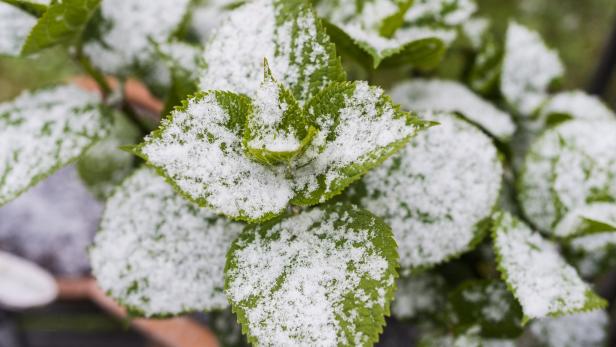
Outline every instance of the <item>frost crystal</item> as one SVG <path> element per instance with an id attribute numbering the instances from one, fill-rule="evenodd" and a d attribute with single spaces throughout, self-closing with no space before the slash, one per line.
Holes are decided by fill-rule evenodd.
<path id="1" fill-rule="evenodd" d="M 566 314 L 600 308 L 605 305 L 604 301 L 596 296 L 587 284 L 581 280 L 577 273 L 560 255 L 555 245 L 545 240 L 537 233 L 532 232 L 530 228 L 510 215 L 504 213 L 495 217 L 494 242 L 499 266 L 503 279 L 513 291 L 514 296 L 518 299 L 527 318 L 537 318 Z"/>
<path id="2" fill-rule="evenodd" d="M 0 2 L 0 55 L 18 56 L 21 51 L 21 49 L 29 33 L 38 20 L 33 16 L 13 6 L 6 3 Z"/>
<path id="3" fill-rule="evenodd" d="M 361 201 L 363 206 L 386 220 L 393 230 L 399 246 L 402 269 L 407 269 L 437 264 L 468 249 L 481 234 L 478 224 L 490 215 L 498 199 L 503 170 L 498 158 L 496 149 L 491 140 L 478 129 L 464 121 L 450 115 L 441 115 L 430 118 L 441 123 L 421 133 L 403 150 L 364 178 L 366 195 Z"/>
<path id="4" fill-rule="evenodd" d="M 509 114 L 503 112 L 488 102 L 482 99 L 463 85 L 454 81 L 413 79 L 415 80 L 402 83 L 394 87 L 391 92 L 392 99 L 408 110 L 420 112 L 445 112 L 460 113 L 468 120 L 478 125 L 501 140 L 507 141 L 515 131 L 515 126 Z"/>
<path id="5" fill-rule="evenodd" d="M 520 182 L 522 206 L 526 215 L 536 227 L 545 232 L 551 233 L 556 223 L 568 212 L 589 203 L 613 199 L 616 195 L 616 136 L 616 121 L 569 121 L 547 131 L 533 144 L 527 157 Z"/>
<path id="6" fill-rule="evenodd" d="M 509 26 L 507 33 L 506 44 L 501 80 L 501 91 L 511 106 L 523 116 L 529 117 L 548 97 L 548 91 L 550 84 L 564 75 L 564 68 L 556 52 L 547 48 L 538 34 L 512 21 Z"/>
<path id="7" fill-rule="evenodd" d="M 226 291 L 234 309 L 253 343 L 265 346 L 305 346 L 368 345 L 376 340 L 394 290 L 396 260 L 395 245 L 389 228 L 367 212 L 341 205 L 326 209 L 315 209 L 274 223 L 245 230 L 230 249 L 226 273 Z"/>
<path id="8" fill-rule="evenodd" d="M 96 95 L 82 90 L 74 86 L 59 86 L 34 92 L 24 92 L 14 100 L 0 104 L 0 205 L 4 204 L 56 170 L 74 160 L 97 140 L 107 134 L 107 122 L 99 107 L 100 98 Z"/>
<path id="9" fill-rule="evenodd" d="M 223 274 L 226 251 L 243 227 L 241 224 L 230 222 L 186 201 L 150 169 L 144 168 L 137 171 L 119 187 L 107 203 L 99 231 L 90 254 L 94 273 L 102 289 L 125 306 L 139 314 L 147 316 L 156 316 L 225 308 L 228 304 L 223 291 Z"/>
<path id="10" fill-rule="evenodd" d="M 143 66 L 151 64 L 154 53 L 152 42 L 163 42 L 170 38 L 184 19 L 190 0 L 106 0 L 101 2 L 101 11 L 103 19 L 107 25 L 100 38 L 95 41 L 90 41 L 85 45 L 84 50 L 94 64 L 109 73 L 125 73 L 127 69 L 137 66 Z"/>

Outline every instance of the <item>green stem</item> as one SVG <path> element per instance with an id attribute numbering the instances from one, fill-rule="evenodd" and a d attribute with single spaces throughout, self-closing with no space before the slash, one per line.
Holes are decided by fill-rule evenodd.
<path id="1" fill-rule="evenodd" d="M 83 68 L 87 74 L 91 76 L 100 88 L 102 95 L 105 100 L 113 91 L 103 74 L 91 64 L 90 60 L 86 56 L 82 54 L 78 54 L 77 60 Z"/>

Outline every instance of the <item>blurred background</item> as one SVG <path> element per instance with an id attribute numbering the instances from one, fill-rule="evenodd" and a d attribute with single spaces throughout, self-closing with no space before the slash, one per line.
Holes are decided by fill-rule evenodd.
<path id="1" fill-rule="evenodd" d="M 558 49 L 567 67 L 568 74 L 564 81 L 566 89 L 602 90 L 605 101 L 616 109 L 616 69 L 612 69 L 612 76 L 607 76 L 600 66 L 611 36 L 616 41 L 616 0 L 477 0 L 480 9 L 479 14 L 492 19 L 496 29 L 502 38 L 509 20 L 513 19 L 539 31 L 550 46 Z M 89 271 L 84 251 L 92 235 L 100 207 L 93 197 L 74 184 L 76 179 L 74 168 L 67 168 L 52 178 L 63 188 L 59 191 L 42 185 L 11 205 L 4 207 L 0 210 L 0 250 L 16 252 L 31 258 L 57 275 L 68 277 L 78 277 Z M 112 317 L 87 300 L 65 300 L 45 308 L 14 315 L 7 319 L 7 313 L 0 312 L 0 347 L 27 346 L 65 347 L 78 346 L 157 346 L 137 332 L 130 329 L 127 323 Z M 0 58 L 0 101 L 12 98 L 24 89 L 40 86 L 65 79 L 78 72 L 77 67 L 72 65 L 61 50 L 51 50 L 35 59 L 26 61 L 12 58 Z M 71 194 L 81 207 L 87 206 L 92 215 L 86 213 L 67 228 L 64 224 L 57 225 L 49 220 L 67 219 L 76 206 L 58 206 L 56 196 Z M 391 332 L 384 335 L 382 345 L 391 345 L 396 338 Z M 47 211 L 43 220 L 35 216 L 34 211 Z M 21 214 L 18 221 L 11 209 L 19 210 Z M 16 237 L 16 227 L 11 225 L 19 224 L 22 229 Z M 41 235 L 41 225 L 45 225 L 47 235 Z M 30 208 L 24 208 L 18 204 L 27 204 Z M 610 82 L 603 88 L 604 80 Z M 90 230 L 85 236 L 82 230 Z"/>

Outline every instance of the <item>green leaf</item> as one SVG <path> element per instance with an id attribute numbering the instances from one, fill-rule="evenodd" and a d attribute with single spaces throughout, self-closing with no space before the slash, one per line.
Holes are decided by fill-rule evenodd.
<path id="1" fill-rule="evenodd" d="M 13 199 L 38 182 L 76 159 L 99 139 L 107 136 L 108 120 L 102 109 L 98 95 L 86 92 L 74 86 L 65 85 L 41 90 L 34 92 L 25 92 L 13 100 L 0 104 L 0 206 Z"/>
<path id="2" fill-rule="evenodd" d="M 507 213 L 500 213 L 495 216 L 493 234 L 494 246 L 497 257 L 497 261 L 501 276 L 521 305 L 526 320 L 534 318 L 555 317 L 569 314 L 594 310 L 606 307 L 607 302 L 595 294 L 589 285 L 582 280 L 577 273 L 560 255 L 555 245 L 545 240 L 522 222 Z"/>
<path id="3" fill-rule="evenodd" d="M 243 144 L 247 155 L 258 161 L 267 165 L 272 165 L 280 163 L 287 163 L 303 152 L 310 143 L 317 130 L 309 124 L 302 109 L 291 92 L 275 80 L 265 59 L 265 73 L 264 80 L 253 98 L 253 112 L 248 115 L 246 127 L 244 133 Z"/>
<path id="4" fill-rule="evenodd" d="M 404 147 L 416 133 L 430 124 L 414 117 L 411 113 L 402 112 L 380 88 L 372 87 L 362 81 L 353 83 L 334 83 L 324 89 L 306 105 L 308 116 L 319 131 L 304 155 L 296 160 L 293 164 L 296 195 L 291 202 L 303 206 L 321 203 L 339 194 L 348 186 L 359 179 L 370 170 L 379 166 L 385 160 Z"/>
<path id="5" fill-rule="evenodd" d="M 253 96 L 259 88 L 263 72 L 263 58 L 267 59 L 274 74 L 285 87 L 290 90 L 302 106 L 313 96 L 331 82 L 345 80 L 346 76 L 333 45 L 315 14 L 309 1 L 305 0 L 263 0 L 265 1 L 250 2 L 232 11 L 228 19 L 214 32 L 205 52 L 204 59 L 207 66 L 201 73 L 200 90 L 226 90 Z"/>
<path id="6" fill-rule="evenodd" d="M 377 69 L 379 66 L 392 67 L 407 64 L 422 69 L 430 69 L 436 67 L 441 61 L 448 45 L 455 38 L 455 32 L 443 29 L 426 30 L 422 28 L 406 28 L 398 30 L 393 38 L 385 38 L 376 33 L 365 31 L 357 27 L 328 23 L 328 32 L 335 43 L 367 68 Z"/>
<path id="7" fill-rule="evenodd" d="M 77 164 L 78 173 L 90 192 L 100 200 L 104 200 L 111 195 L 113 189 L 129 175 L 133 168 L 135 160 L 133 155 L 120 149 L 122 146 L 133 144 L 139 140 L 141 134 L 139 129 L 122 114 L 118 112 L 114 112 L 113 117 L 113 125 L 108 136 L 102 139 L 95 145 L 82 155 Z"/>
<path id="8" fill-rule="evenodd" d="M 504 51 L 503 44 L 496 39 L 491 33 L 483 34 L 478 51 L 474 58 L 471 69 L 468 76 L 468 83 L 473 90 L 481 95 L 492 96 L 499 93 L 500 85 L 499 85 L 501 75 Z"/>
<path id="9" fill-rule="evenodd" d="M 166 63 L 171 75 L 171 83 L 167 92 L 167 97 L 162 115 L 171 113 L 176 106 L 181 106 L 183 101 L 198 91 L 198 71 L 202 63 L 203 48 L 202 47 L 179 41 L 170 41 L 163 43 L 153 43 L 162 61 Z"/>
<path id="10" fill-rule="evenodd" d="M 328 31 L 337 45 L 367 68 L 389 67 L 408 64 L 421 69 L 432 69 L 441 61 L 447 46 L 456 38 L 455 27 L 468 18 L 474 11 L 474 5 L 468 8 L 469 1 L 429 3 L 417 0 L 411 7 L 412 1 L 394 0 L 374 0 L 357 2 L 339 1 L 320 1 L 317 7 L 319 14 L 329 22 Z"/>
<path id="11" fill-rule="evenodd" d="M 564 75 L 564 68 L 556 51 L 547 48 L 541 37 L 536 33 L 512 21 L 508 27 L 501 78 L 501 91 L 507 102 L 520 116 L 527 117 L 531 116 L 541 105 L 547 99 L 550 86 Z"/>
<path id="12" fill-rule="evenodd" d="M 474 248 L 488 232 L 485 223 L 497 205 L 502 182 L 503 168 L 492 140 L 478 129 L 465 121 L 452 115 L 444 114 L 430 118 L 440 124 L 422 132 L 399 153 L 383 165 L 368 174 L 363 180 L 363 184 L 349 194 L 360 199 L 361 205 L 382 218 L 392 227 L 399 247 L 401 266 L 403 273 L 416 269 L 434 266 Z"/>
<path id="13" fill-rule="evenodd" d="M 462 84 L 454 81 L 433 79 L 434 80 L 415 79 L 411 81 L 403 82 L 394 87 L 390 93 L 394 102 L 399 103 L 406 109 L 422 113 L 429 112 L 444 112 L 459 113 L 469 121 L 477 125 L 493 136 L 503 142 L 508 142 L 514 134 L 516 127 L 510 115 L 500 110 L 492 104 L 476 95 Z"/>
<path id="14" fill-rule="evenodd" d="M 616 132 L 616 121 L 572 120 L 545 131 L 542 136 L 533 143 L 525 160 L 524 167 L 519 179 L 519 199 L 525 214 L 536 227 L 547 234 L 553 235 L 557 223 L 571 211 L 596 202 L 616 203 L 616 176 L 612 173 L 616 172 L 616 137 L 612 135 Z"/>
<path id="15" fill-rule="evenodd" d="M 613 120 L 616 114 L 605 105 L 598 97 L 587 94 L 582 91 L 571 91 L 557 94 L 547 101 L 541 108 L 537 115 L 536 119 L 533 120 L 538 128 L 544 128 L 547 126 L 554 126 L 564 121 L 572 119 L 595 120 Z"/>
<path id="16" fill-rule="evenodd" d="M 237 317 L 229 308 L 221 311 L 215 311 L 208 314 L 208 327 L 211 328 L 216 336 L 221 347 L 250 347 L 246 337 L 242 335 L 241 327 L 237 321 Z"/>
<path id="17" fill-rule="evenodd" d="M 404 25 L 404 17 L 408 10 L 413 4 L 414 0 L 399 0 L 401 1 L 396 1 L 398 6 L 398 11 L 390 15 L 384 19 L 381 23 L 379 32 L 381 36 L 386 37 L 392 37 L 398 29 Z"/>
<path id="18" fill-rule="evenodd" d="M 98 8 L 102 0 L 64 0 L 60 2 L 52 3 L 49 8 L 41 17 L 30 33 L 21 51 L 22 55 L 29 55 L 53 46 L 70 44 L 74 43 L 80 39 L 90 19 Z"/>
<path id="19" fill-rule="evenodd" d="M 0 1 L 0 55 L 18 56 L 25 41 L 29 33 L 36 23 L 36 17 L 21 9 Z"/>
<path id="20" fill-rule="evenodd" d="M 134 152 L 166 176 L 183 195 L 202 206 L 207 206 L 232 218 L 253 222 L 270 219 L 283 212 L 293 195 L 291 183 L 287 178 L 283 168 L 263 166 L 247 157 L 242 146 L 246 117 L 253 112 L 252 104 L 247 97 L 227 92 L 212 91 L 204 93 L 200 93 L 172 112 L 159 129 L 146 138 L 145 142 L 135 148 Z"/>
<path id="21" fill-rule="evenodd" d="M 230 222 L 188 202 L 176 193 L 163 179 L 147 168 L 142 168 L 129 177 L 108 200 L 101 222 L 100 230 L 96 236 L 90 254 L 93 271 L 101 288 L 128 309 L 132 315 L 151 317 L 162 317 L 190 312 L 223 309 L 228 306 L 224 291 L 224 268 L 226 251 L 243 227 L 241 224 Z"/>
<path id="22" fill-rule="evenodd" d="M 561 220 L 554 229 L 554 233 L 557 237 L 566 238 L 605 232 L 616 232 L 616 204 L 612 203 L 594 203 L 574 209 L 561 219 Z"/>
<path id="23" fill-rule="evenodd" d="M 603 310 L 598 310 L 592 312 L 582 313 L 556 318 L 547 318 L 538 320 L 531 325 L 529 330 L 531 339 L 527 339 L 531 346 L 539 345 L 545 347 L 603 347 L 608 345 L 608 341 L 609 315 Z"/>
<path id="24" fill-rule="evenodd" d="M 456 330 L 463 331 L 475 325 L 480 326 L 480 335 L 484 337 L 499 338 L 514 338 L 522 334 L 523 330 L 522 321 L 523 316 L 521 308 L 513 296 L 509 293 L 505 284 L 499 281 L 489 280 L 473 280 L 465 282 L 449 295 L 449 301 L 455 317 L 453 321 Z"/>
<path id="25" fill-rule="evenodd" d="M 376 342 L 385 322 L 384 317 L 389 314 L 389 305 L 394 296 L 397 262 L 396 246 L 389 227 L 368 212 L 351 206 L 340 204 L 306 211 L 294 216 L 260 225 L 251 226 L 242 232 L 229 251 L 225 274 L 225 286 L 228 297 L 250 342 L 256 345 L 342 345 L 371 346 Z"/>
<path id="26" fill-rule="evenodd" d="M 48 7 L 46 4 L 42 3 L 24 0 L 0 0 L 0 1 L 18 8 L 26 12 L 35 17 L 40 17 L 47 11 Z"/>

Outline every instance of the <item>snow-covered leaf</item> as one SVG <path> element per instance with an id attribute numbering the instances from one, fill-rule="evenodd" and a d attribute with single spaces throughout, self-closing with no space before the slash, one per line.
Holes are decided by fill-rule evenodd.
<path id="1" fill-rule="evenodd" d="M 552 126 L 567 120 L 573 119 L 596 120 L 615 120 L 616 114 L 605 105 L 598 97 L 587 94 L 582 91 L 571 91 L 557 94 L 550 99 L 546 104 L 542 106 L 535 121 L 539 123 L 537 127 L 542 128 L 548 125 Z"/>
<path id="2" fill-rule="evenodd" d="M 361 198 L 361 204 L 369 210 L 385 219 L 392 228 L 398 243 L 402 270 L 435 265 L 471 249 L 485 235 L 486 229 L 482 223 L 489 217 L 497 203 L 502 180 L 503 169 L 498 157 L 497 150 L 490 139 L 477 128 L 461 119 L 446 114 L 430 117 L 441 124 L 422 132 L 399 153 L 364 178 L 363 187 L 355 189 Z"/>
<path id="3" fill-rule="evenodd" d="M 190 0 L 103 0 L 100 7 L 100 18 L 96 24 L 96 35 L 88 37 L 84 47 L 84 51 L 94 65 L 111 74 L 128 74 L 135 68 L 142 69 L 150 68 L 155 69 L 153 61 L 157 54 L 151 42 L 165 42 L 173 36 L 185 20 Z"/>
<path id="4" fill-rule="evenodd" d="M 139 129 L 121 113 L 115 112 L 113 115 L 113 125 L 108 136 L 102 139 L 81 156 L 77 163 L 77 169 L 81 178 L 91 193 L 99 200 L 103 200 L 110 196 L 112 190 L 128 176 L 132 170 L 136 158 L 132 154 L 120 149 L 120 147 L 136 143 L 141 135 Z"/>
<path id="5" fill-rule="evenodd" d="M 43 49 L 57 45 L 73 43 L 79 40 L 94 13 L 99 7 L 101 0 L 64 0 L 56 2 L 52 2 L 47 11 L 41 17 L 33 28 L 22 48 L 21 53 L 25 55 L 36 53 Z"/>
<path id="6" fill-rule="evenodd" d="M 0 104 L 0 205 L 3 205 L 58 169 L 74 160 L 98 140 L 107 134 L 108 118 L 101 108 L 99 96 L 82 90 L 74 86 L 64 85 L 32 92 L 25 92 L 13 100 Z"/>
<path id="7" fill-rule="evenodd" d="M 264 72 L 262 59 L 267 58 L 274 76 L 291 91 L 301 106 L 320 90 L 332 81 L 344 81 L 346 75 L 336 54 L 335 46 L 331 43 L 320 22 L 316 17 L 309 2 L 302 0 L 255 0 L 232 11 L 230 15 L 213 34 L 205 50 L 204 60 L 208 67 L 201 72 L 200 90 L 225 90 L 253 96 L 259 88 Z"/>
<path id="8" fill-rule="evenodd" d="M 612 202 L 616 200 L 616 138 L 616 121 L 575 120 L 566 122 L 545 132 L 532 146 L 526 158 L 519 184 L 520 200 L 525 214 L 536 227 L 545 233 L 553 234 L 555 225 L 569 212 L 592 202 Z"/>
<path id="9" fill-rule="evenodd" d="M 428 125 L 409 113 L 400 111 L 398 106 L 393 104 L 380 88 L 372 87 L 362 81 L 353 83 L 338 83 L 332 84 L 323 90 L 306 105 L 308 117 L 319 130 L 306 152 L 293 163 L 296 195 L 292 202 L 299 205 L 314 205 L 325 201 L 340 193 L 352 183 L 358 180 L 370 170 L 378 166 L 386 159 L 405 146 L 414 134 Z"/>
<path id="10" fill-rule="evenodd" d="M 280 163 L 287 163 L 303 152 L 309 144 L 316 132 L 316 128 L 310 126 L 301 107 L 291 92 L 275 79 L 266 61 L 264 80 L 253 97 L 253 111 L 248 115 L 243 144 L 247 155 L 262 163 L 268 165 Z"/>
<path id="11" fill-rule="evenodd" d="M 387 0 L 372 0 L 359 2 L 349 1 L 321 1 L 317 7 L 319 14 L 328 20 L 328 31 L 335 42 L 362 63 L 370 68 L 377 68 L 381 65 L 394 65 L 409 64 L 421 68 L 431 68 L 440 62 L 446 48 L 456 38 L 456 31 L 444 22 L 444 18 L 437 13 L 452 5 L 449 0 L 429 3 L 415 3 L 409 8 L 409 3 L 405 1 Z M 399 18 L 401 22 L 392 27 L 390 21 Z M 424 15 L 430 17 L 435 14 L 434 18 L 428 19 Z M 437 20 L 436 26 L 431 20 Z"/>
<path id="12" fill-rule="evenodd" d="M 0 3 L 5 2 L 3 3 L 9 4 L 18 8 L 36 17 L 40 17 L 46 12 L 48 8 L 49 0 L 31 0 L 33 1 L 25 0 L 0 0 Z"/>
<path id="13" fill-rule="evenodd" d="M 255 345 L 331 346 L 344 345 L 367 346 L 376 342 L 385 322 L 384 316 L 389 314 L 389 304 L 394 297 L 397 261 L 396 245 L 389 227 L 368 212 L 348 205 L 338 204 L 306 211 L 294 216 L 260 225 L 248 227 L 235 242 L 229 252 L 225 273 L 227 295 L 250 341 Z"/>
<path id="14" fill-rule="evenodd" d="M 20 54 L 23 45 L 31 30 L 36 24 L 37 20 L 35 16 L 19 8 L 1 1 L 0 2 L 0 55 L 16 56 Z"/>
<path id="15" fill-rule="evenodd" d="M 566 244 L 565 251 L 567 258 L 576 268 L 580 274 L 585 278 L 592 279 L 597 276 L 612 270 L 616 267 L 616 232 L 611 231 L 609 232 L 597 233 L 576 237 L 572 239 Z"/>
<path id="16" fill-rule="evenodd" d="M 582 206 L 571 211 L 561 219 L 554 230 L 554 236 L 565 238 L 604 232 L 616 232 L 616 204 L 612 203 L 595 203 Z"/>
<path id="17" fill-rule="evenodd" d="M 455 316 L 454 320 L 456 329 L 465 330 L 476 325 L 480 327 L 480 335 L 485 337 L 500 338 L 515 338 L 523 333 L 522 320 L 523 317 L 521 308 L 515 299 L 507 289 L 506 285 L 502 282 L 485 280 L 481 281 L 466 281 L 450 294 L 449 301 Z"/>
<path id="18" fill-rule="evenodd" d="M 391 92 L 392 99 L 406 109 L 422 113 L 427 112 L 447 112 L 458 113 L 471 122 L 479 126 L 498 139 L 505 142 L 509 140 L 515 131 L 515 126 L 510 115 L 500 110 L 487 101 L 482 99 L 460 83 L 454 81 L 413 79 L 412 81 L 403 82 L 394 87 Z"/>
<path id="19" fill-rule="evenodd" d="M 591 312 L 583 313 L 557 318 L 544 318 L 532 323 L 530 327 L 530 335 L 540 346 L 547 347 L 603 347 L 607 345 L 608 339 L 608 330 L 609 318 L 607 313 L 603 310 L 598 310 Z"/>
<path id="20" fill-rule="evenodd" d="M 247 117 L 252 111 L 252 105 L 247 97 L 227 92 L 214 91 L 200 94 L 190 100 L 182 107 L 176 108 L 168 119 L 164 120 L 160 129 L 145 139 L 144 143 L 135 148 L 135 153 L 145 159 L 153 166 L 162 171 L 185 196 L 203 206 L 209 206 L 218 212 L 237 219 L 253 221 L 268 219 L 283 212 L 293 195 L 291 182 L 286 178 L 283 167 L 269 167 L 260 164 L 246 156 L 242 147 L 243 133 Z"/>
<path id="21" fill-rule="evenodd" d="M 226 252 L 235 238 L 243 228 L 242 224 L 227 221 L 183 199 L 163 179 L 148 168 L 142 168 L 129 177 L 108 200 L 99 231 L 90 254 L 94 274 L 103 290 L 130 310 L 132 314 L 148 316 L 159 316 L 174 315 L 189 312 L 222 309 L 228 305 L 224 292 L 224 269 Z"/>
<path id="22" fill-rule="evenodd" d="M 510 106 L 522 116 L 528 117 L 534 113 L 548 97 L 549 86 L 563 76 L 564 68 L 557 53 L 546 46 L 539 34 L 526 28 L 514 22 L 510 22 L 507 33 L 501 79 L 501 91 Z"/>
<path id="23" fill-rule="evenodd" d="M 446 291 L 444 278 L 438 274 L 425 272 L 418 274 L 411 274 L 398 279 L 396 295 L 391 307 L 392 313 L 397 319 L 419 319 L 426 315 L 430 316 L 438 313 L 444 310 L 447 299 L 445 292 Z"/>
<path id="24" fill-rule="evenodd" d="M 589 286 L 580 278 L 575 269 L 566 263 L 559 253 L 555 244 L 545 240 L 521 221 L 507 213 L 500 213 L 494 216 L 493 237 L 498 266 L 502 277 L 522 307 L 525 319 L 540 318 L 551 316 L 560 316 L 573 313 L 589 311 L 605 307 L 608 303 L 596 295 Z"/>
<path id="25" fill-rule="evenodd" d="M 443 331 L 433 331 L 423 335 L 418 343 L 418 347 L 483 347 L 483 341 L 480 335 L 478 327 L 474 327 L 468 331 L 455 335 L 451 333 Z"/>

